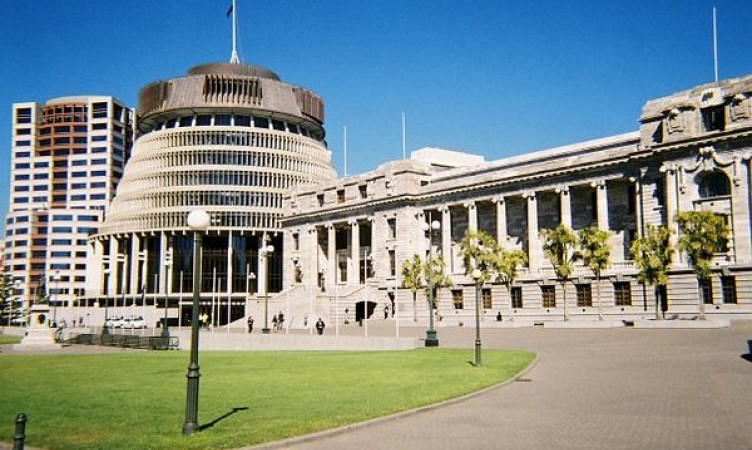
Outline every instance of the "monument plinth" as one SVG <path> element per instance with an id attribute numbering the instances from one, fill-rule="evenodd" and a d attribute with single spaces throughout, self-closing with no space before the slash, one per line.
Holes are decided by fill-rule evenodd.
<path id="1" fill-rule="evenodd" d="M 49 306 L 45 304 L 36 304 L 31 307 L 29 323 L 25 336 L 19 344 L 14 345 L 14 350 L 19 351 L 44 350 L 53 350 L 60 349 L 61 345 L 55 343 L 55 329 L 48 327 L 49 311 Z"/>

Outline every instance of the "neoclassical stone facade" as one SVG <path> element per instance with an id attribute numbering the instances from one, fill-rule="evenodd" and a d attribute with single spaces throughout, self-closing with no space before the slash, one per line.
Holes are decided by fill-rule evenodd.
<path id="1" fill-rule="evenodd" d="M 629 247 L 648 225 L 666 225 L 674 231 L 672 242 L 677 242 L 679 231 L 675 219 L 677 212 L 704 209 L 724 216 L 732 232 L 726 250 L 716 255 L 711 282 L 700 289 L 707 314 L 733 318 L 752 317 L 752 240 L 750 234 L 750 213 L 752 137 L 752 75 L 702 86 L 647 102 L 642 110 L 639 131 L 471 166 L 447 168 L 439 161 L 432 163 L 425 158 L 390 162 L 367 174 L 292 188 L 284 198 L 284 291 L 274 308 L 287 307 L 293 317 L 320 316 L 341 321 L 346 308 L 350 314 L 381 314 L 386 306 L 404 319 L 414 316 L 411 292 L 400 287 L 400 265 L 415 254 L 424 256 L 429 252 L 443 257 L 453 285 L 438 292 L 439 313 L 446 322 L 468 321 L 474 310 L 474 283 L 465 274 L 458 245 L 467 230 L 484 230 L 508 247 L 524 249 L 530 260 L 509 292 L 497 282 L 484 285 L 481 295 L 485 314 L 501 315 L 504 320 L 548 321 L 564 318 L 563 290 L 542 250 L 541 231 L 563 223 L 577 231 L 591 224 L 611 232 L 612 261 L 597 290 L 593 273 L 581 264 L 566 287 L 571 320 L 597 320 L 598 290 L 605 317 L 618 321 L 651 316 L 654 309 L 653 288 L 639 283 Z M 669 317 L 694 317 L 699 309 L 697 283 L 684 255 L 675 250 L 667 289 L 661 294 L 661 307 Z M 419 292 L 416 315 L 426 318 L 427 303 Z M 437 220 L 441 226 L 430 237 L 423 224 Z"/>

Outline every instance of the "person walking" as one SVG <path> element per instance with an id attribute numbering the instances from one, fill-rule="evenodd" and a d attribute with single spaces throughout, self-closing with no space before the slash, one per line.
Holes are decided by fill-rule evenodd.
<path id="1" fill-rule="evenodd" d="M 320 335 L 322 335 L 325 327 L 326 326 L 322 318 L 319 318 L 317 322 L 316 323 L 317 334 Z"/>
<path id="2" fill-rule="evenodd" d="M 249 316 L 247 320 L 248 332 L 248 333 L 252 333 L 253 329 L 254 319 L 251 317 L 253 316 Z"/>
<path id="3" fill-rule="evenodd" d="M 278 314 L 277 324 L 277 328 L 278 330 L 282 330 L 283 329 L 284 317 L 283 313 L 280 311 Z"/>

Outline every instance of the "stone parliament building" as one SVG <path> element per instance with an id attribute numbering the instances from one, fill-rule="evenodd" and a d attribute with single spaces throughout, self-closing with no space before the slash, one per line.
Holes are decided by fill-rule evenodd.
<path id="1" fill-rule="evenodd" d="M 287 192 L 284 201 L 284 302 L 276 306 L 294 305 L 294 314 L 342 318 L 345 307 L 359 315 L 380 315 L 386 305 L 404 320 L 413 317 L 412 292 L 401 287 L 400 266 L 417 254 L 423 258 L 431 251 L 442 258 L 453 285 L 438 292 L 438 315 L 449 323 L 469 322 L 474 312 L 475 286 L 463 267 L 459 243 L 467 230 L 484 230 L 508 248 L 521 248 L 530 259 L 509 292 L 502 284 L 485 283 L 481 295 L 484 314 L 501 315 L 503 320 L 538 322 L 564 319 L 563 293 L 542 247 L 541 230 L 564 224 L 576 231 L 593 224 L 611 232 L 612 262 L 600 281 L 600 299 L 606 319 L 629 320 L 652 317 L 655 308 L 653 287 L 640 284 L 629 247 L 648 225 L 667 225 L 673 232 L 674 251 L 669 282 L 659 298 L 665 317 L 694 318 L 699 311 L 697 282 L 685 256 L 676 251 L 679 230 L 674 219 L 678 211 L 709 210 L 724 216 L 732 232 L 726 252 L 716 254 L 711 282 L 701 290 L 707 314 L 736 318 L 752 318 L 752 240 L 750 234 L 750 213 L 752 137 L 752 75 L 700 86 L 645 103 L 638 131 L 479 164 L 465 154 L 429 149 L 414 152 L 409 160 L 389 162 L 368 173 L 309 185 L 300 185 Z M 566 287 L 571 320 L 598 320 L 595 275 L 580 262 Z M 416 315 L 425 319 L 429 304 L 419 291 Z M 440 228 L 429 235 L 423 224 L 440 221 Z"/>

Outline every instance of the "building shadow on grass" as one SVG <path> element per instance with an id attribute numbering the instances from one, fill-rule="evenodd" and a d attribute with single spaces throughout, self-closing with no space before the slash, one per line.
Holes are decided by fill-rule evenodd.
<path id="1" fill-rule="evenodd" d="M 199 430 L 200 431 L 213 427 L 214 425 L 223 420 L 240 411 L 244 411 L 250 409 L 247 407 L 235 407 L 230 411 L 215 419 L 210 422 L 206 423 L 207 424 L 200 425 Z"/>

